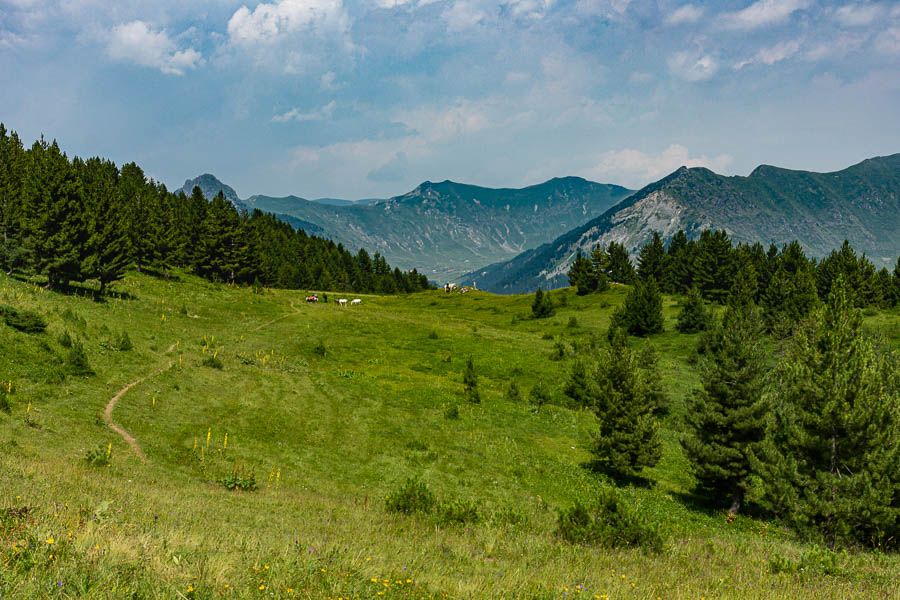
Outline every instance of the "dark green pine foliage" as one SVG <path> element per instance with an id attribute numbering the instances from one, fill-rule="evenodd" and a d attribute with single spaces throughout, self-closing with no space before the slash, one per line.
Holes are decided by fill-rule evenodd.
<path id="1" fill-rule="evenodd" d="M 133 261 L 138 271 L 144 270 L 154 261 L 159 224 L 157 196 L 156 190 L 146 178 L 142 169 L 133 162 L 122 166 L 118 186 L 119 201 L 127 212 L 127 228 Z"/>
<path id="2" fill-rule="evenodd" d="M 882 308 L 890 308 L 896 305 L 896 299 L 894 298 L 893 281 L 890 273 L 886 267 L 879 270 L 876 277 L 876 281 L 878 289 L 878 294 L 881 300 L 879 306 Z"/>
<path id="3" fill-rule="evenodd" d="M 104 295 L 107 285 L 122 278 L 131 261 L 131 257 L 126 215 L 121 204 L 117 202 L 116 190 L 118 170 L 113 163 L 97 158 L 92 158 L 85 162 L 76 159 L 73 163 L 80 176 L 84 189 L 88 236 L 84 251 L 83 269 L 86 276 L 97 279 L 100 283 L 99 294 Z"/>
<path id="4" fill-rule="evenodd" d="M 585 295 L 596 291 L 596 280 L 593 274 L 590 260 L 584 257 L 579 249 L 568 273 L 569 283 L 577 288 L 576 295 Z"/>
<path id="5" fill-rule="evenodd" d="M 677 293 L 682 294 L 687 292 L 693 286 L 693 251 L 696 246 L 693 240 L 690 244 L 684 230 L 679 230 L 673 237 L 669 244 L 663 264 L 663 278 L 661 282 L 661 288 L 667 293 L 673 294 Z"/>
<path id="6" fill-rule="evenodd" d="M 732 285 L 735 268 L 731 242 L 725 230 L 713 231 L 704 229 L 696 246 L 693 268 L 694 273 L 693 282 L 700 290 L 705 299 L 721 303 L 727 298 Z"/>
<path id="7" fill-rule="evenodd" d="M 620 330 L 613 338 L 609 348 L 602 353 L 596 373 L 596 411 L 599 430 L 594 436 L 593 453 L 596 466 L 617 478 L 638 476 L 643 468 L 655 466 L 661 458 L 661 444 L 658 431 L 658 423 L 654 415 L 654 405 L 650 397 L 634 352 L 628 347 L 624 334 Z"/>
<path id="8" fill-rule="evenodd" d="M 577 358 L 573 363 L 569 379 L 564 388 L 565 395 L 571 399 L 577 406 L 595 408 L 596 397 L 589 378 L 587 368 L 583 359 Z"/>
<path id="9" fill-rule="evenodd" d="M 813 277 L 809 267 L 802 267 L 800 271 L 792 274 L 782 264 L 775 273 L 762 299 L 763 316 L 767 330 L 783 337 L 789 334 L 801 319 L 808 315 L 816 303 L 818 298 Z"/>
<path id="10" fill-rule="evenodd" d="M 473 403 L 481 403 L 481 398 L 478 386 L 478 379 L 472 358 L 470 356 L 467 360 L 463 376 L 464 393 L 467 400 Z"/>
<path id="11" fill-rule="evenodd" d="M 23 208 L 21 195 L 25 177 L 27 156 L 20 140 L 15 132 L 8 133 L 4 126 L 0 122 L 0 268 L 11 274 L 14 269 L 24 266 L 26 258 L 23 236 Z"/>
<path id="12" fill-rule="evenodd" d="M 701 386 L 687 402 L 686 420 L 688 425 L 688 436 L 682 440 L 682 445 L 701 491 L 712 496 L 723 505 L 730 501 L 729 513 L 738 514 L 752 473 L 751 458 L 758 452 L 765 438 L 767 417 L 770 412 L 769 406 L 763 396 L 765 363 L 758 310 L 751 304 L 728 307 L 721 322 L 717 322 L 706 337 L 706 351 L 700 363 Z"/>
<path id="13" fill-rule="evenodd" d="M 637 274 L 640 279 L 645 282 L 652 278 L 659 282 L 663 281 L 664 269 L 664 263 L 666 256 L 666 251 L 659 233 L 654 231 L 651 240 L 644 245 L 640 250 L 638 256 L 638 263 Z"/>
<path id="14" fill-rule="evenodd" d="M 234 280 L 234 275 L 238 265 L 238 241 L 240 222 L 239 216 L 233 205 L 226 200 L 221 192 L 210 202 L 205 220 L 202 225 L 201 262 L 198 268 L 200 274 L 212 280 L 222 282 L 230 282 Z"/>
<path id="15" fill-rule="evenodd" d="M 900 304 L 900 259 L 899 257 L 894 268 L 892 276 L 892 283 L 891 292 L 892 304 L 895 306 Z"/>
<path id="16" fill-rule="evenodd" d="M 629 334 L 639 336 L 643 336 L 663 332 L 662 298 L 656 280 L 651 278 L 645 283 L 639 281 L 628 294 L 623 304 L 614 311 L 611 320 L 611 327 L 621 328 Z"/>
<path id="17" fill-rule="evenodd" d="M 532 305 L 532 314 L 533 318 L 546 318 L 552 316 L 553 312 L 553 306 L 549 294 L 544 293 L 540 286 L 535 293 L 534 299 Z"/>
<path id="18" fill-rule="evenodd" d="M 609 289 L 609 279 L 607 275 L 607 270 L 609 266 L 609 256 L 598 242 L 591 251 L 590 258 L 592 274 L 594 281 L 594 290 L 597 292 L 603 292 Z"/>
<path id="19" fill-rule="evenodd" d="M 711 322 L 711 316 L 709 311 L 698 288 L 692 287 L 682 301 L 681 305 L 681 309 L 677 317 L 676 328 L 679 332 L 688 334 L 695 333 L 706 330 Z"/>
<path id="20" fill-rule="evenodd" d="M 615 242 L 610 242 L 606 250 L 606 254 L 608 258 L 606 273 L 608 274 L 610 280 L 617 283 L 630 284 L 636 280 L 636 272 L 626 249 L 622 244 Z"/>
<path id="21" fill-rule="evenodd" d="M 43 139 L 34 143 L 29 153 L 31 158 L 28 177 L 24 185 L 24 194 L 26 242 L 34 270 L 48 278 L 48 287 L 66 286 L 69 282 L 83 280 L 81 260 L 83 248 L 87 240 L 87 230 L 85 226 L 81 183 L 66 157 L 55 142 L 49 144 Z"/>
<path id="22" fill-rule="evenodd" d="M 874 344 L 862 331 L 862 315 L 853 305 L 845 283 L 840 278 L 833 284 L 827 302 L 797 329 L 777 372 L 773 406 L 774 418 L 771 441 L 757 466 L 767 486 L 767 497 L 778 514 L 797 529 L 824 541 L 830 549 L 849 544 L 896 544 L 900 536 L 900 368 L 897 357 L 875 349 Z"/>

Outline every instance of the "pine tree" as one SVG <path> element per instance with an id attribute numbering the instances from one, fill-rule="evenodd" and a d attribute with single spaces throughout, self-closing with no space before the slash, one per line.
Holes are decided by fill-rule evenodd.
<path id="1" fill-rule="evenodd" d="M 31 158 L 25 190 L 26 213 L 25 217 L 28 249 L 36 271 L 48 277 L 48 287 L 66 286 L 70 281 L 83 281 L 81 258 L 87 235 L 81 183 L 65 155 L 60 150 L 55 140 L 51 145 L 42 140 L 33 144 L 29 153 Z"/>
<path id="2" fill-rule="evenodd" d="M 107 285 L 121 279 L 131 261 L 128 233 L 123 207 L 117 202 L 115 191 L 118 171 L 113 163 L 93 158 L 84 163 L 79 162 L 85 193 L 86 212 L 88 237 L 84 251 L 84 271 L 87 276 L 98 279 L 100 283 L 99 294 L 104 295 Z"/>
<path id="3" fill-rule="evenodd" d="M 872 543 L 900 537 L 900 413 L 900 367 L 895 356 L 877 352 L 862 330 L 862 314 L 854 308 L 842 277 L 838 277 L 832 284 L 827 303 L 797 329 L 784 359 L 780 363 L 774 388 L 774 423 L 770 441 L 758 466 L 767 485 L 767 497 L 777 512 L 796 528 L 821 537 L 831 549 L 848 542 Z"/>
<path id="4" fill-rule="evenodd" d="M 622 244 L 615 242 L 610 242 L 606 250 L 608 261 L 606 272 L 610 280 L 617 283 L 630 284 L 634 282 L 636 278 L 636 272 L 626 249 Z"/>
<path id="5" fill-rule="evenodd" d="M 896 306 L 896 305 L 900 304 L 900 258 L 899 256 L 893 271 L 892 278 L 892 293 L 891 291 L 892 304 Z"/>
<path id="6" fill-rule="evenodd" d="M 782 264 L 775 273 L 762 299 L 763 317 L 768 330 L 780 336 L 785 336 L 789 334 L 800 320 L 807 316 L 818 300 L 815 284 L 810 267 L 802 267 L 799 272 L 792 274 Z"/>
<path id="7" fill-rule="evenodd" d="M 568 278 L 571 285 L 577 288 L 577 295 L 586 295 L 596 290 L 596 280 L 593 276 L 590 261 L 582 255 L 581 251 L 578 250 L 574 261 L 568 273 Z"/>
<path id="8" fill-rule="evenodd" d="M 478 379 L 472 358 L 468 357 L 463 375 L 463 382 L 466 399 L 470 402 L 475 403 L 480 403 L 481 401 L 480 393 L 478 387 Z"/>
<path id="9" fill-rule="evenodd" d="M 670 294 L 687 292 L 692 286 L 693 271 L 691 266 L 693 262 L 692 250 L 695 246 L 689 243 L 685 231 L 680 229 L 669 243 L 666 256 L 663 262 L 663 279 L 660 283 L 663 291 Z"/>
<path id="10" fill-rule="evenodd" d="M 758 452 L 765 437 L 765 422 L 770 409 L 763 397 L 765 365 L 756 310 L 752 305 L 731 306 L 726 310 L 721 323 L 717 322 L 707 337 L 706 352 L 700 366 L 702 387 L 688 399 L 686 415 L 689 436 L 681 441 L 700 489 L 718 497 L 725 496 L 729 498 L 731 515 L 739 512 L 751 473 L 751 457 Z"/>
<path id="11" fill-rule="evenodd" d="M 22 190 L 26 174 L 26 163 L 27 155 L 15 131 L 8 135 L 4 126 L 0 122 L 0 268 L 11 274 L 14 269 L 23 266 L 26 261 L 26 255 L 23 237 L 23 205 Z"/>
<path id="12" fill-rule="evenodd" d="M 572 399 L 578 407 L 595 407 L 595 398 L 588 375 L 586 366 L 584 360 L 579 358 L 574 361 L 569 380 L 564 389 L 565 395 Z"/>
<path id="13" fill-rule="evenodd" d="M 609 256 L 598 242 L 591 251 L 590 256 L 591 269 L 592 277 L 594 281 L 593 286 L 595 292 L 603 292 L 609 289 L 609 279 L 607 275 L 607 271 L 609 264 Z"/>
<path id="14" fill-rule="evenodd" d="M 735 268 L 731 242 L 724 230 L 714 231 L 704 230 L 697 244 L 696 254 L 694 258 L 694 282 L 700 290 L 703 298 L 724 304 L 732 285 Z"/>
<path id="15" fill-rule="evenodd" d="M 688 293 L 683 299 L 681 309 L 677 318 L 676 328 L 679 332 L 688 334 L 695 333 L 706 330 L 710 323 L 711 316 L 697 287 L 692 287 Z"/>
<path id="16" fill-rule="evenodd" d="M 651 240 L 644 245 L 640 250 L 638 256 L 638 264 L 637 273 L 639 278 L 645 282 L 652 278 L 658 282 L 662 281 L 664 272 L 664 262 L 666 255 L 665 247 L 658 232 L 654 231 Z"/>
<path id="17" fill-rule="evenodd" d="M 613 312 L 611 323 L 612 327 L 621 328 L 631 335 L 643 336 L 663 332 L 662 298 L 655 280 L 651 278 L 646 283 L 638 282 L 628 294 L 623 304 Z"/>
<path id="18" fill-rule="evenodd" d="M 553 306 L 548 294 L 544 293 L 540 286 L 535 293 L 535 296 L 532 305 L 532 314 L 533 318 L 546 318 L 552 316 L 553 312 Z"/>
<path id="19" fill-rule="evenodd" d="M 623 334 L 619 332 L 614 337 L 609 349 L 603 353 L 596 374 L 596 408 L 599 430 L 595 436 L 592 450 L 597 466 L 616 477 L 638 476 L 644 467 L 653 467 L 661 457 L 661 444 L 658 433 L 658 423 L 653 415 L 654 407 L 649 396 L 634 354 L 627 345 Z"/>

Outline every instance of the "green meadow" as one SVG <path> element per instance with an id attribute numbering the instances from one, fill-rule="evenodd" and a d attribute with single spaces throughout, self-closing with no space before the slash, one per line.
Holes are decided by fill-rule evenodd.
<path id="1" fill-rule="evenodd" d="M 700 382 L 692 356 L 698 337 L 674 332 L 678 298 L 665 297 L 666 332 L 651 337 L 672 409 L 662 418 L 663 460 L 619 494 L 666 534 L 663 552 L 570 544 L 556 534 L 558 512 L 615 484 L 589 467 L 594 414 L 571 406 L 562 391 L 573 362 L 571 346 L 603 345 L 611 311 L 624 300 L 626 287 L 580 298 L 571 289 L 551 292 L 556 314 L 547 319 L 530 319 L 532 297 L 434 291 L 395 296 L 328 294 L 331 303 L 305 304 L 306 291 L 264 290 L 217 285 L 183 274 L 170 281 L 131 272 L 102 303 L 87 294 L 57 294 L 42 289 L 43 282 L 0 276 L 0 305 L 38 312 L 48 324 L 44 333 L 26 333 L 0 323 L 0 379 L 10 411 L 0 411 L 0 599 L 39 598 L 628 598 L 898 598 L 900 556 L 867 549 L 831 553 L 798 538 L 752 502 L 736 520 L 692 494 L 692 476 L 680 446 L 685 399 Z M 420 478 L 441 502 L 473 507 L 468 519 L 388 513 L 384 500 L 409 477 Z M 865 327 L 900 348 L 900 312 L 867 312 Z M 482 402 L 466 402 L 461 377 L 470 357 L 475 365 Z M 81 343 L 93 374 L 79 374 L 67 357 Z M 539 383 L 550 392 L 550 401 L 537 407 L 528 394 Z M 332 302 L 336 298 L 362 298 L 361 306 L 339 307 Z M 568 351 L 559 361 L 549 358 L 560 339 Z M 512 380 L 522 389 L 522 399 L 507 397 Z M 115 424 L 133 438 L 133 446 L 110 426 Z M 247 484 L 252 478 L 257 490 L 227 489 Z"/>

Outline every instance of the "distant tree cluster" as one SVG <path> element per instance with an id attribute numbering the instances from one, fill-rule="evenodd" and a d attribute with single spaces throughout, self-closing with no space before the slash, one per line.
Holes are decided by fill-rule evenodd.
<path id="1" fill-rule="evenodd" d="M 101 294 L 109 284 L 122 278 L 128 267 L 166 275 L 171 267 L 185 268 L 212 281 L 243 284 L 256 283 L 276 287 L 387 293 L 412 292 L 429 288 L 428 277 L 413 270 L 405 273 L 390 267 L 384 257 L 361 250 L 355 255 L 329 240 L 311 236 L 262 211 L 240 212 L 220 194 L 209 203 L 196 186 L 189 198 L 182 192 L 170 193 L 164 185 L 147 178 L 139 166 L 131 162 L 120 168 L 104 158 L 69 159 L 56 144 L 41 139 L 26 150 L 17 135 L 0 124 L 0 267 L 9 272 L 20 269 L 45 275 L 51 288 L 91 279 L 99 281 Z"/>
<path id="2" fill-rule="evenodd" d="M 865 254 L 858 256 L 847 240 L 822 260 L 808 258 L 796 240 L 779 248 L 772 244 L 767 251 L 760 243 L 734 245 L 725 231 L 703 230 L 698 238 L 689 240 L 683 229 L 675 235 L 666 248 L 657 232 L 638 252 L 638 265 L 635 269 L 623 244 L 612 242 L 605 248 L 596 245 L 588 258 L 578 253 L 568 274 L 570 282 L 580 295 L 606 290 L 610 281 L 628 284 L 656 282 L 663 293 L 686 294 L 693 289 L 703 299 L 724 304 L 736 285 L 762 308 L 766 330 L 785 335 L 822 300 L 826 299 L 837 276 L 842 277 L 851 293 L 851 301 L 857 307 L 888 308 L 900 304 L 900 258 L 892 273 L 886 268 L 877 270 Z M 703 330 L 704 315 L 694 295 L 689 297 L 691 314 L 686 316 L 679 329 L 686 332 Z"/>

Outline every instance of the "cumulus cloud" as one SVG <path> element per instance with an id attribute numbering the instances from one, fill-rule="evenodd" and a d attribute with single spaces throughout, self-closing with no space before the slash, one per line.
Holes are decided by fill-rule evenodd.
<path id="1" fill-rule="evenodd" d="M 680 51 L 671 54 L 667 60 L 667 64 L 671 73 L 680 78 L 690 82 L 696 82 L 708 80 L 715 75 L 718 70 L 718 64 L 715 58 L 700 51 Z"/>
<path id="2" fill-rule="evenodd" d="M 234 13 L 227 24 L 228 33 L 231 40 L 239 44 L 265 43 L 277 40 L 288 34 L 303 31 L 327 31 L 346 32 L 349 26 L 349 19 L 344 9 L 342 0 L 279 0 L 273 3 L 260 3 L 252 11 L 244 5 Z"/>
<path id="3" fill-rule="evenodd" d="M 533 19 L 540 19 L 545 16 L 554 4 L 554 0 L 507 0 L 501 4 L 511 14 L 515 17 Z"/>
<path id="4" fill-rule="evenodd" d="M 598 16 L 610 19 L 617 19 L 622 17 L 626 12 L 632 0 L 577 0 L 576 5 L 577 12 L 587 15 Z"/>
<path id="5" fill-rule="evenodd" d="M 332 101 L 327 104 L 313 111 L 307 112 L 301 112 L 298 108 L 294 108 L 284 113 L 277 115 L 271 119 L 273 122 L 308 121 L 321 121 L 330 119 L 332 116 L 336 107 L 336 102 Z"/>
<path id="6" fill-rule="evenodd" d="M 886 8 L 879 4 L 849 4 L 838 8 L 834 14 L 835 20 L 844 27 L 864 27 L 869 25 L 884 14 Z"/>
<path id="7" fill-rule="evenodd" d="M 627 149 L 606 152 L 595 158 L 594 165 L 579 174 L 583 177 L 597 181 L 618 181 L 627 185 L 640 186 L 659 179 L 682 166 L 693 167 L 705 167 L 715 171 L 720 171 L 728 166 L 733 160 L 732 156 L 725 154 L 713 157 L 702 155 L 698 157 L 691 157 L 688 148 L 679 144 L 672 144 L 656 155 L 650 155 L 636 149 Z"/>
<path id="8" fill-rule="evenodd" d="M 191 47 L 180 51 L 165 30 L 154 31 L 146 22 L 136 20 L 131 22 L 118 25 L 111 29 L 106 49 L 107 55 L 114 60 L 133 63 L 143 66 L 158 69 L 168 75 L 183 75 L 186 70 L 194 69 L 205 64 L 201 54 Z"/>
<path id="9" fill-rule="evenodd" d="M 800 42 L 797 40 L 790 40 L 781 42 L 771 47 L 761 49 L 751 58 L 740 62 L 734 65 L 734 69 L 738 70 L 746 66 L 754 64 L 760 64 L 771 65 L 789 58 L 797 54 L 800 48 Z"/>
<path id="10" fill-rule="evenodd" d="M 722 14 L 722 23 L 729 28 L 747 30 L 769 25 L 780 23 L 788 19 L 794 12 L 807 8 L 811 0 L 758 0 L 745 9 L 735 12 Z"/>
<path id="11" fill-rule="evenodd" d="M 485 20 L 487 16 L 475 2 L 468 0 L 457 0 L 453 5 L 443 11 L 442 18 L 446 21 L 448 31 L 463 31 L 479 25 Z"/>
<path id="12" fill-rule="evenodd" d="M 883 54 L 892 55 L 900 55 L 900 27 L 892 27 L 879 34 L 875 40 L 874 46 L 877 51 Z"/>
<path id="13" fill-rule="evenodd" d="M 679 25 L 697 22 L 704 13 L 704 9 L 691 4 L 685 4 L 666 16 L 665 21 L 666 25 Z"/>

